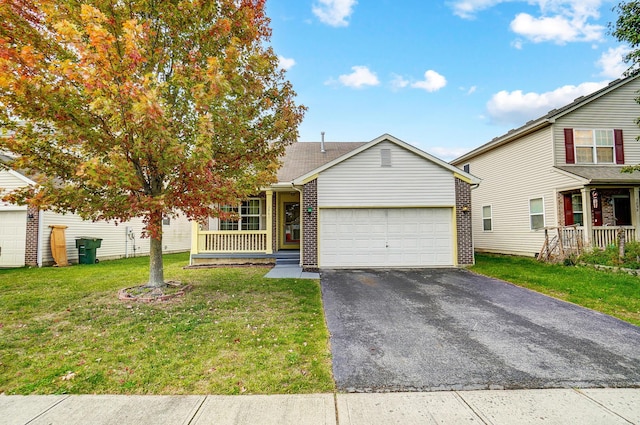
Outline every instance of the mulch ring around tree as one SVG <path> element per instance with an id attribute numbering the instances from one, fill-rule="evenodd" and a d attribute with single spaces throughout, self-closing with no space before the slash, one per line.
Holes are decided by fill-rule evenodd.
<path id="1" fill-rule="evenodd" d="M 170 300 L 174 298 L 184 296 L 186 292 L 192 289 L 192 285 L 184 285 L 180 282 L 174 281 L 169 281 L 162 287 L 153 287 L 146 285 L 142 285 L 121 289 L 118 293 L 118 299 L 123 301 L 144 302 L 162 302 Z"/>

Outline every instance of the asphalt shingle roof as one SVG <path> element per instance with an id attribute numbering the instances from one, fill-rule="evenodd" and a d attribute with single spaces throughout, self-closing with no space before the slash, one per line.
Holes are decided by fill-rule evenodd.
<path id="1" fill-rule="evenodd" d="M 283 166 L 279 169 L 278 176 L 278 182 L 289 182 L 358 148 L 367 143 L 365 142 L 324 142 L 325 152 L 321 152 L 321 142 L 296 142 L 287 147 L 285 155 L 281 160 Z"/>
<path id="2" fill-rule="evenodd" d="M 622 166 L 592 166 L 567 165 L 565 166 L 556 166 L 555 168 L 572 174 L 587 180 L 592 184 L 612 184 L 635 183 L 640 183 L 640 172 L 626 173 L 621 172 Z"/>

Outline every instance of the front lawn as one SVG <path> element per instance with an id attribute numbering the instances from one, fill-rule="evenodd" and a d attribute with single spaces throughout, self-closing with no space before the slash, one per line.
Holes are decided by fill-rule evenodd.
<path id="1" fill-rule="evenodd" d="M 201 394 L 310 393 L 334 391 L 328 337 L 322 309 L 319 284 L 316 280 L 264 279 L 267 268 L 223 268 L 188 270 L 181 268 L 188 263 L 188 254 L 165 255 L 165 278 L 193 284 L 193 290 L 183 298 L 163 303 L 128 303 L 117 300 L 117 290 L 146 282 L 148 271 L 148 257 L 134 258 L 61 268 L 0 270 L 0 394 Z"/>
<path id="2" fill-rule="evenodd" d="M 533 258 L 482 254 L 476 254 L 476 264 L 470 269 L 477 273 L 497 278 L 564 300 L 613 316 L 636 325 L 640 326 L 640 277 L 632 276 L 625 273 L 614 273 L 606 271 L 601 271 L 588 267 L 541 263 Z"/>

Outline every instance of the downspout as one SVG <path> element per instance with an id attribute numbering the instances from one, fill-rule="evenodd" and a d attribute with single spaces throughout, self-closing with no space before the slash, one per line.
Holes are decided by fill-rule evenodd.
<path id="1" fill-rule="evenodd" d="M 302 236 L 300 246 L 300 258 L 299 265 L 302 269 L 303 264 L 303 260 L 304 234 L 304 223 L 303 216 L 304 218 L 303 209 L 303 191 L 295 186 L 293 182 L 291 184 L 292 189 L 296 190 L 300 195 L 300 221 L 301 227 L 300 231 Z"/>

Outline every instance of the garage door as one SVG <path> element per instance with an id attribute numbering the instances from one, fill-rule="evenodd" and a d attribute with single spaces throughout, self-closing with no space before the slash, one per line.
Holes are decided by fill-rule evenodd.
<path id="1" fill-rule="evenodd" d="M 379 209 L 320 209 L 320 267 L 400 267 L 423 266 L 453 266 L 453 245 L 452 208 L 419 208 Z"/>
<path id="2" fill-rule="evenodd" d="M 25 265 L 25 249 L 26 227 L 26 211 L 0 211 L 0 267 L 20 267 Z"/>

